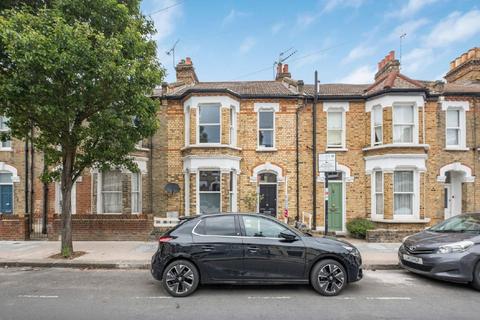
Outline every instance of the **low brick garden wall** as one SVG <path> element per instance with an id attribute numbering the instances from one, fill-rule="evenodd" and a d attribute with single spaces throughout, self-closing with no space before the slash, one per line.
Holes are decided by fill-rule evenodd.
<path id="1" fill-rule="evenodd" d="M 384 229 L 374 229 L 372 230 L 368 230 L 366 237 L 367 242 L 386 243 L 390 243 L 401 242 L 404 237 L 411 235 L 415 233 L 419 232 L 419 230 L 410 229 L 406 230 Z"/>
<path id="2" fill-rule="evenodd" d="M 153 220 L 146 215 L 99 215 L 94 214 L 90 215 L 72 215 L 72 226 L 73 240 L 82 241 L 99 241 L 103 240 L 122 241 L 147 241 L 153 228 Z M 48 234 L 49 240 L 59 240 L 60 236 L 61 222 L 60 217 L 56 216 L 50 226 Z"/>
<path id="3" fill-rule="evenodd" d="M 19 241 L 28 239 L 28 225 L 27 227 L 28 220 L 21 216 L 13 215 L 0 214 L 0 240 L 4 240 Z"/>

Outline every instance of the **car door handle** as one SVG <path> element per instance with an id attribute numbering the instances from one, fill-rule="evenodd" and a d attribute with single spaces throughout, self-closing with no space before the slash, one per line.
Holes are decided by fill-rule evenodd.
<path id="1" fill-rule="evenodd" d="M 259 247 L 254 246 L 250 246 L 246 248 L 248 249 L 248 251 L 252 253 L 254 253 L 258 251 L 259 249 Z"/>
<path id="2" fill-rule="evenodd" d="M 208 245 L 204 245 L 203 247 L 202 245 L 202 250 L 205 251 L 212 251 L 214 250 L 214 246 Z"/>

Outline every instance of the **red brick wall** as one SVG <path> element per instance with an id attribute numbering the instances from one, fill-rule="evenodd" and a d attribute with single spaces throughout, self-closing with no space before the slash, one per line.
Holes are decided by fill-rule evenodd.
<path id="1" fill-rule="evenodd" d="M 73 240 L 92 241 L 104 240 L 127 241 L 147 241 L 153 227 L 153 220 L 146 215 L 94 215 L 74 215 L 72 218 L 72 226 Z M 48 234 L 50 240 L 59 240 L 61 220 L 57 215 L 50 226 Z"/>
<path id="2" fill-rule="evenodd" d="M 14 215 L 0 215 L 0 240 L 14 240 L 12 241 L 27 240 L 27 232 L 28 228 L 26 225 L 28 220 L 23 217 L 18 216 Z"/>

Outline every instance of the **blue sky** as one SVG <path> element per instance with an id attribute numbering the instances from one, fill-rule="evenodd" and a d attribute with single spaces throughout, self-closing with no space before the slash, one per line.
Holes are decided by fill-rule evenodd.
<path id="1" fill-rule="evenodd" d="M 176 60 L 187 56 L 191 56 L 200 81 L 269 80 L 273 78 L 272 67 L 281 52 L 292 47 L 297 51 L 287 62 L 293 78 L 312 83 L 314 70 L 318 70 L 321 82 L 366 83 L 372 82 L 377 63 L 392 49 L 399 58 L 400 35 L 406 33 L 402 47 L 402 73 L 415 79 L 430 80 L 441 79 L 448 69 L 450 61 L 471 47 L 480 46 L 480 1 L 474 0 L 301 0 L 144 0 L 142 4 L 143 13 L 148 14 L 165 9 L 151 16 L 158 31 L 156 37 L 159 59 L 167 70 L 167 81 L 175 81 L 172 57 L 164 53 L 179 39 L 176 49 Z"/>

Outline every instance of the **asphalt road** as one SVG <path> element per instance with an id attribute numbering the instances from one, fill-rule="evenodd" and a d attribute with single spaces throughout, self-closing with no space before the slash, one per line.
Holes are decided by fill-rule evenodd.
<path id="1" fill-rule="evenodd" d="M 241 319 L 427 319 L 479 319 L 480 309 L 480 293 L 465 285 L 450 284 L 424 278 L 402 271 L 367 271 L 363 280 L 350 286 L 338 297 L 329 298 L 318 295 L 308 286 L 203 286 L 192 296 L 185 298 L 170 298 L 162 289 L 159 282 L 152 279 L 147 270 L 98 270 L 9 268 L 0 270 L 0 320 L 19 319 L 59 319 L 63 320 L 86 319 L 143 319 L 186 319 L 190 320 Z"/>

